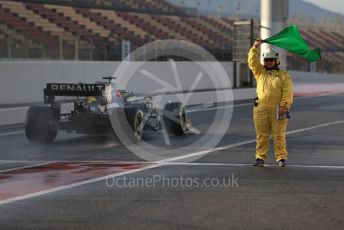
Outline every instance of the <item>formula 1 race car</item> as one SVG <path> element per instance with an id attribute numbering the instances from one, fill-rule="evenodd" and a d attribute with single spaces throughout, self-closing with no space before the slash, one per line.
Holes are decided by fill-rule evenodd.
<path id="1" fill-rule="evenodd" d="M 188 129 L 189 125 L 185 106 L 180 102 L 170 102 L 165 104 L 163 109 L 160 109 L 151 96 L 138 96 L 133 93 L 126 90 L 118 90 L 113 77 L 102 77 L 108 81 L 102 82 L 97 82 L 93 84 L 86 84 L 82 83 L 74 84 L 47 83 L 44 91 L 44 105 L 32 106 L 28 108 L 25 124 L 25 132 L 26 136 L 29 141 L 45 143 L 52 142 L 56 138 L 58 130 L 64 130 L 68 133 L 99 134 L 113 133 L 113 126 L 110 120 L 111 116 L 120 113 L 124 114 L 125 122 L 116 121 L 128 126 L 132 136 L 136 139 L 133 141 L 139 141 L 144 130 L 149 128 L 159 132 L 163 127 L 170 134 L 179 136 L 184 134 Z M 66 97 L 73 97 L 76 99 L 72 99 L 73 107 L 69 113 L 61 113 L 61 103 L 54 98 L 58 96 Z"/>

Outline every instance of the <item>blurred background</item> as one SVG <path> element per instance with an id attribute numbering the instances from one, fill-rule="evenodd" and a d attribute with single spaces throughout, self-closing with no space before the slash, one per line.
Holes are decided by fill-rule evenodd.
<path id="1" fill-rule="evenodd" d="M 252 20 L 252 37 L 259 37 L 260 31 L 260 0 L 254 0 L 111 0 L 15 0 L 11 1 L 0 1 L 0 61 L 45 60 L 120 61 L 131 51 L 149 42 L 161 39 L 179 39 L 189 41 L 199 45 L 206 49 L 220 61 L 227 62 L 238 61 L 234 52 L 235 46 L 235 22 L 239 21 Z M 344 21 L 343 8 L 340 8 L 340 1 L 315 1 L 289 0 L 287 24 L 297 24 L 302 35 L 312 48 L 320 47 L 322 51 L 322 60 L 312 65 L 302 58 L 292 54 L 287 54 L 287 70 L 310 71 L 324 73 L 344 73 Z M 328 9 L 322 8 L 319 3 L 324 2 Z M 249 45 L 243 47 L 246 56 Z M 248 41 L 246 35 L 240 39 Z"/>

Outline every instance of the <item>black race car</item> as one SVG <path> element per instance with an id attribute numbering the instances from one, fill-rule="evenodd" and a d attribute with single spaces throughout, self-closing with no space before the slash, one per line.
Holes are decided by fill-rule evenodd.
<path id="1" fill-rule="evenodd" d="M 180 102 L 170 102 L 165 104 L 163 109 L 160 109 L 151 96 L 138 96 L 125 90 L 118 90 L 113 77 L 102 77 L 107 81 L 90 84 L 79 83 L 75 84 L 47 83 L 44 92 L 44 105 L 32 106 L 28 108 L 25 124 L 25 134 L 29 141 L 45 143 L 54 141 L 57 135 L 57 130 L 64 130 L 69 133 L 98 134 L 114 133 L 113 126 L 115 125 L 111 123 L 111 118 L 116 116 L 115 122 L 128 128 L 119 129 L 122 133 L 130 130 L 128 134 L 136 140 L 134 141 L 139 141 L 144 130 L 149 128 L 156 131 L 166 130 L 170 134 L 181 136 L 188 130 L 189 125 L 185 106 Z M 60 96 L 65 97 L 72 97 L 73 109 L 67 113 L 61 113 L 61 103 L 55 98 Z"/>

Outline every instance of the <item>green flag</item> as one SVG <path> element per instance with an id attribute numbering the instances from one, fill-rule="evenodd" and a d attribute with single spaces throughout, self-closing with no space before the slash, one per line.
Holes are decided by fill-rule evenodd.
<path id="1" fill-rule="evenodd" d="M 292 25 L 284 29 L 278 33 L 271 37 L 264 40 L 262 41 L 272 45 L 280 47 L 285 49 L 291 52 L 302 56 L 308 60 L 309 62 L 313 62 L 318 60 L 321 58 L 320 49 L 321 48 L 318 48 L 311 50 L 308 45 L 305 41 L 300 34 L 296 25 Z"/>

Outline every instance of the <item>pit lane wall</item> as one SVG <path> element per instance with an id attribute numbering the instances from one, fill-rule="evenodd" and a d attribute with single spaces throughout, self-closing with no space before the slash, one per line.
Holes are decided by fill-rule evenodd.
<path id="1" fill-rule="evenodd" d="M 0 62 L 0 78 L 1 82 L 0 91 L 0 105 L 12 104 L 29 103 L 43 101 L 43 92 L 42 90 L 47 82 L 56 83 L 76 83 L 80 82 L 89 83 L 93 83 L 97 81 L 105 81 L 100 78 L 114 74 L 120 62 L 40 62 Z M 175 68 L 168 62 L 152 62 L 148 63 L 138 62 L 131 62 L 127 72 L 122 75 L 129 79 L 125 88 L 136 93 L 156 92 L 157 89 L 164 88 L 167 92 L 189 90 L 193 83 L 197 83 L 194 88 L 195 90 L 216 89 L 227 87 L 231 88 L 230 84 L 225 85 L 218 81 L 213 82 L 206 72 L 212 68 L 213 63 L 204 63 L 182 62 L 176 63 Z M 222 63 L 223 69 L 229 76 L 222 76 L 232 82 L 233 64 L 229 62 Z M 174 77 L 175 74 L 179 75 L 180 83 L 180 87 L 178 87 Z M 172 87 L 167 87 L 163 85 L 159 81 L 154 79 L 155 77 L 170 85 Z M 202 76 L 197 78 L 200 71 Z M 215 69 L 217 67 L 215 62 Z M 176 87 L 175 90 L 172 86 Z"/>

